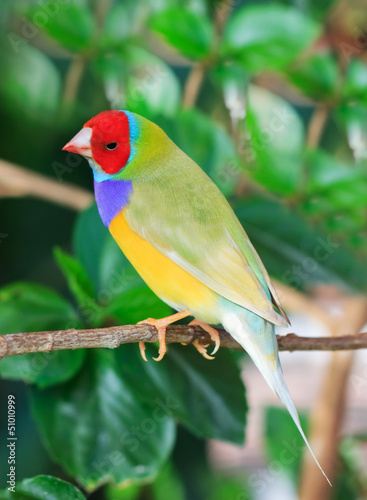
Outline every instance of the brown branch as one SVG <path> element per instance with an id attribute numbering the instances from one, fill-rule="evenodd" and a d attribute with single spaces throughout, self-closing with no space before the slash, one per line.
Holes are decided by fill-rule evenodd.
<path id="1" fill-rule="evenodd" d="M 153 326 L 140 324 L 138 325 L 127 325 L 104 328 L 78 330 L 72 329 L 56 331 L 50 331 L 9 334 L 0 336 L 0 358 L 28 353 L 45 352 L 60 350 L 87 348 L 116 348 L 122 344 L 142 342 L 158 342 L 157 329 Z M 353 336 L 327 337 L 314 338 L 302 337 L 292 334 L 277 337 L 280 351 L 309 350 L 351 350 L 367 348 L 367 332 Z M 194 343 L 209 344 L 213 343 L 208 334 L 198 326 L 172 325 L 167 328 L 166 343 Z M 226 348 L 243 349 L 226 331 L 219 329 L 221 340 L 221 346 Z"/>
<path id="2" fill-rule="evenodd" d="M 347 390 L 349 375 L 353 365 L 354 352 L 333 352 L 327 369 L 320 394 L 311 411 L 309 439 L 311 444 L 317 452 L 317 456 L 329 479 L 334 483 L 337 472 L 338 460 L 338 449 L 340 437 L 340 430 L 343 423 L 347 400 Z M 339 297 L 335 291 L 324 288 L 316 299 L 322 304 L 326 311 L 330 313 L 332 309 L 339 308 L 339 316 L 330 315 L 332 336 L 330 340 L 340 339 L 339 335 L 350 332 L 345 338 L 346 343 L 351 340 L 359 337 L 358 333 L 366 322 L 367 301 L 366 297 L 345 297 L 339 291 Z M 308 453 L 304 457 L 299 494 L 299 500 L 327 500 L 332 497 L 332 492 Z"/>
<path id="3" fill-rule="evenodd" d="M 325 104 L 318 104 L 315 109 L 311 117 L 308 128 L 307 137 L 306 143 L 308 148 L 312 149 L 316 148 L 319 144 L 327 121 L 329 109 Z"/>
<path id="4" fill-rule="evenodd" d="M 88 191 L 65 182 L 61 183 L 42 175 L 18 166 L 0 159 L 0 197 L 11 197 L 32 196 L 50 201 L 75 210 L 82 210 L 88 207 L 92 203 L 93 195 Z"/>
<path id="5" fill-rule="evenodd" d="M 81 56 L 76 56 L 71 60 L 69 68 L 66 75 L 65 80 L 63 95 L 63 105 L 66 105 L 68 103 L 74 103 L 77 95 L 80 84 L 86 65 L 86 61 L 85 57 Z"/>
<path id="6" fill-rule="evenodd" d="M 194 106 L 205 76 L 205 67 L 203 63 L 199 63 L 191 69 L 185 85 L 184 90 L 182 102 L 183 107 L 189 108 Z"/>
<path id="7" fill-rule="evenodd" d="M 194 65 L 190 71 L 184 87 L 182 103 L 182 107 L 190 108 L 194 106 L 203 83 L 206 71 L 211 65 L 215 61 L 215 57 L 212 57 L 207 61 L 200 62 Z M 215 8 L 214 23 L 216 38 L 216 44 L 219 48 L 219 44 L 228 17 L 232 8 L 232 0 L 219 0 Z"/>

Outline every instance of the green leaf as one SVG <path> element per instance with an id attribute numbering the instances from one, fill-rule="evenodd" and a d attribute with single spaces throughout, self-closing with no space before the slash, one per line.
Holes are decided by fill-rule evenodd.
<path id="1" fill-rule="evenodd" d="M 42 390 L 33 388 L 31 395 L 33 411 L 47 448 L 56 462 L 60 464 L 88 490 L 93 490 L 99 485 L 109 482 L 140 481 L 153 478 L 168 456 L 173 446 L 175 435 L 175 425 L 173 419 L 156 403 L 143 403 L 137 397 L 136 389 L 137 381 L 137 372 L 134 366 L 129 365 L 135 374 L 134 384 L 130 384 L 121 374 L 121 368 L 113 351 L 97 349 L 88 353 L 87 362 L 81 372 L 70 382 L 50 389 Z"/>
<path id="2" fill-rule="evenodd" d="M 348 67 L 344 85 L 343 89 L 345 97 L 356 99 L 360 99 L 366 103 L 367 101 L 366 91 L 367 83 L 367 65 L 362 61 L 358 59 L 353 59 L 350 63 Z"/>
<path id="3" fill-rule="evenodd" d="M 78 309 L 83 316 L 87 324 L 95 326 L 95 327 L 102 326 L 104 318 L 104 312 L 102 308 L 98 303 L 95 296 L 96 295 L 93 284 L 81 262 L 74 257 L 64 252 L 59 248 L 55 248 L 54 251 L 55 258 L 59 266 L 67 280 L 69 288 L 73 294 L 78 305 Z"/>
<path id="4" fill-rule="evenodd" d="M 69 255 L 57 246 L 54 250 L 54 254 L 56 261 L 66 278 L 70 289 L 78 303 L 81 304 L 87 299 L 94 298 L 95 293 L 93 288 L 93 284 L 90 279 L 81 263 L 73 256 Z"/>
<path id="5" fill-rule="evenodd" d="M 92 42 L 93 36 L 96 29 L 93 16 L 87 6 L 79 2 L 67 3 L 69 2 L 55 2 L 53 5 L 54 11 L 53 15 L 48 15 L 46 10 L 40 11 L 39 5 L 31 10 L 28 16 L 31 19 L 42 14 L 47 21 L 42 24 L 41 29 L 48 35 L 64 47 L 73 51 L 80 51 L 89 48 Z"/>
<path id="6" fill-rule="evenodd" d="M 114 109 L 126 109 L 148 117 L 156 115 L 172 116 L 176 113 L 180 99 L 180 88 L 178 80 L 174 72 L 163 60 L 139 47 L 130 46 L 122 51 L 117 51 L 103 55 L 94 62 L 94 70 L 103 81 L 107 98 Z"/>
<path id="7" fill-rule="evenodd" d="M 285 472 L 290 473 L 293 478 L 297 478 L 301 467 L 303 453 L 305 448 L 305 444 L 299 433 L 297 428 L 286 410 L 282 408 L 270 406 L 266 408 L 265 417 L 265 446 L 269 460 L 281 464 Z M 308 422 L 304 415 L 300 414 L 300 419 L 302 427 L 307 435 L 307 427 Z"/>
<path id="8" fill-rule="evenodd" d="M 175 469 L 172 464 L 167 464 L 160 473 L 155 481 L 152 486 L 152 491 L 154 500 L 186 500 L 187 496 L 186 498 L 184 487 Z"/>
<path id="9" fill-rule="evenodd" d="M 364 165 L 351 165 L 345 164 L 339 161 L 332 156 L 322 151 L 317 150 L 308 152 L 307 158 L 310 165 L 308 186 L 311 192 L 316 193 L 329 203 L 330 207 L 337 213 L 342 209 L 348 210 L 348 215 L 351 215 L 360 209 L 364 209 L 366 205 L 367 179 L 367 173 Z"/>
<path id="10" fill-rule="evenodd" d="M 2 334 L 15 333 L 26 331 L 52 330 L 61 329 L 71 324 L 78 323 L 78 317 L 72 305 L 51 289 L 37 284 L 22 282 L 18 282 L 6 286 L 0 289 L 0 320 L 1 324 L 0 328 Z"/>
<path id="11" fill-rule="evenodd" d="M 170 345 L 164 360 L 160 363 L 154 362 L 151 358 L 156 355 L 156 347 L 148 345 L 147 350 L 148 363 L 143 361 L 136 347 L 119 349 L 118 353 L 119 365 L 126 368 L 126 377 L 131 377 L 132 384 L 136 372 L 129 370 L 128 364 L 133 362 L 135 367 L 141 365 L 137 371 L 144 374 L 137 390 L 143 398 L 151 398 L 151 394 L 157 391 L 161 398 L 169 403 L 172 414 L 192 432 L 198 436 L 219 439 L 243 445 L 246 420 L 247 406 L 245 396 L 245 391 L 238 367 L 231 353 L 222 348 L 215 356 L 215 360 L 209 361 L 200 356 L 192 346 L 182 346 Z"/>
<path id="12" fill-rule="evenodd" d="M 165 116 L 174 116 L 178 108 L 180 100 L 180 88 L 178 80 L 175 74 L 172 70 L 163 60 L 152 54 L 147 52 L 140 48 L 131 48 L 128 55 L 129 67 L 129 75 L 126 86 L 126 105 L 128 109 L 144 116 L 149 116 L 157 114 Z"/>
<path id="13" fill-rule="evenodd" d="M 21 115 L 36 121 L 44 121 L 49 120 L 57 114 L 59 104 L 61 85 L 61 81 L 59 73 L 52 61 L 40 51 L 34 47 L 22 43 L 18 46 L 17 41 L 13 41 L 13 46 L 14 52 L 6 51 L 0 52 L 2 69 L 2 76 L 0 80 L 0 93 L 3 104 L 11 111 L 21 112 Z"/>
<path id="14" fill-rule="evenodd" d="M 27 283 L 16 283 L 0 289 L 0 328 L 1 334 L 50 330 L 57 330 L 80 326 L 80 321 L 72 305 L 65 300 L 52 290 L 39 285 Z M 0 362 L 0 373 L 3 378 L 19 380 L 37 384 L 41 387 L 55 385 L 71 378 L 80 368 L 83 362 L 85 353 L 82 349 L 73 351 L 58 351 L 46 353 L 27 354 L 5 358 Z"/>
<path id="15" fill-rule="evenodd" d="M 248 69 L 254 71 L 283 68 L 292 61 L 315 40 L 320 31 L 320 27 L 310 19 L 305 16 L 296 8 L 283 6 L 278 4 L 269 4 L 265 5 L 250 5 L 239 8 L 228 22 L 223 39 L 223 50 L 225 55 L 234 57 Z"/>
<path id="16" fill-rule="evenodd" d="M 162 35 L 169 44 L 178 50 L 183 54 L 194 59 L 202 59 L 209 56 L 214 35 L 214 31 L 211 23 L 208 17 L 204 13 L 195 12 L 180 8 L 173 7 L 158 13 L 151 18 L 150 25 L 154 30 Z"/>
<path id="17" fill-rule="evenodd" d="M 140 487 L 136 484 L 126 485 L 118 486 L 108 485 L 105 490 L 106 492 L 106 500 L 138 500 L 140 492 Z"/>
<path id="18" fill-rule="evenodd" d="M 40 475 L 29 479 L 25 479 L 15 484 L 14 492 L 8 489 L 0 491 L 0 500 L 81 500 L 85 500 L 85 497 L 80 490 L 73 485 L 67 482 L 52 476 L 46 475 Z"/>
<path id="19" fill-rule="evenodd" d="M 144 7 L 143 4 L 134 0 L 124 0 L 123 3 L 113 5 L 109 11 L 104 24 L 102 38 L 101 42 L 103 46 L 111 48 L 123 46 L 127 39 L 138 32 L 145 17 Z"/>
<path id="20" fill-rule="evenodd" d="M 338 119 L 346 129 L 349 146 L 353 152 L 354 158 L 358 161 L 367 160 L 367 133 L 365 124 L 367 119 L 367 104 L 361 102 L 342 105 L 340 108 L 335 110 L 335 114 Z"/>
<path id="21" fill-rule="evenodd" d="M 337 90 L 337 86 L 339 82 L 339 73 L 338 66 L 333 56 L 328 53 L 322 53 L 318 54 L 314 54 L 306 60 L 303 60 L 287 70 L 286 73 L 290 81 L 304 92 L 305 96 L 321 99 L 331 100 L 335 95 Z"/>
<path id="22" fill-rule="evenodd" d="M 351 164 L 347 164 L 340 161 L 333 156 L 321 150 L 313 150 L 307 152 L 306 158 L 309 165 L 310 164 L 308 186 L 311 191 L 323 191 L 331 189 L 338 185 L 343 186 L 345 182 L 361 183 L 366 182 L 367 179 L 364 167 Z"/>
<path id="23" fill-rule="evenodd" d="M 96 204 L 94 204 L 79 214 L 74 227 L 73 240 L 73 247 L 76 255 L 86 270 L 88 275 L 92 281 L 96 290 L 106 285 L 107 280 L 105 275 L 103 266 L 103 262 L 110 263 L 104 257 L 109 242 L 114 254 L 114 263 L 118 257 L 119 248 L 114 242 L 108 230 L 103 224 L 100 218 Z"/>
<path id="24" fill-rule="evenodd" d="M 293 107 L 285 100 L 266 90 L 250 85 L 248 96 L 248 110 L 246 123 L 251 137 L 251 147 L 244 151 L 245 160 L 253 163 L 252 175 L 255 180 L 274 193 L 288 195 L 296 192 L 302 179 L 302 157 L 304 133 L 304 129 L 301 119 Z"/>
<path id="25" fill-rule="evenodd" d="M 237 202 L 234 207 L 236 213 L 263 261 L 269 273 L 291 286 L 298 288 L 303 288 L 322 283 L 334 284 L 348 291 L 367 291 L 367 270 L 364 264 L 343 248 L 339 242 L 329 234 L 318 231 L 299 216 L 279 203 L 263 199 L 254 198 Z"/>
<path id="26" fill-rule="evenodd" d="M 113 317 L 117 324 L 134 324 L 145 318 L 159 318 L 168 316 L 172 313 L 172 309 L 166 304 L 157 298 L 157 297 L 144 283 L 140 283 L 134 280 L 126 288 L 123 292 L 112 298 L 110 302 L 105 306 L 104 313 L 105 317 Z"/>

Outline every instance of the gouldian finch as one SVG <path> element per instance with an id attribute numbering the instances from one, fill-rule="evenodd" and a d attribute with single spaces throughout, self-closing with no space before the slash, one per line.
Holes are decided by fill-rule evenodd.
<path id="1" fill-rule="evenodd" d="M 218 188 L 200 167 L 172 142 L 159 126 L 131 111 L 105 111 L 90 119 L 63 149 L 84 156 L 93 170 L 95 197 L 101 219 L 123 252 L 150 288 L 165 302 L 179 313 L 160 320 L 145 320 L 157 327 L 160 341 L 158 361 L 165 353 L 165 329 L 171 323 L 189 315 L 216 339 L 218 349 L 218 335 L 212 325 L 221 324 L 249 354 L 269 385 L 288 410 L 312 455 L 320 468 L 301 427 L 298 415 L 285 382 L 280 363 L 274 325 L 288 326 L 288 319 L 281 306 L 275 290 L 259 257 L 229 204 Z M 141 343 L 141 351 L 144 358 L 144 347 Z"/>

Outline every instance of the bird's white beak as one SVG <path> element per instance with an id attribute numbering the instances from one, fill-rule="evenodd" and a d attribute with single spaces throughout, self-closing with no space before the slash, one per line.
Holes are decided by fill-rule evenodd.
<path id="1" fill-rule="evenodd" d="M 62 149 L 69 152 L 76 153 L 82 155 L 86 157 L 92 158 L 91 144 L 92 130 L 90 127 L 83 127 Z"/>

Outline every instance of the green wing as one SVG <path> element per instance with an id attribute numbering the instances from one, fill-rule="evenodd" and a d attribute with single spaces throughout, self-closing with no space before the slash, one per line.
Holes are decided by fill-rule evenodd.
<path id="1" fill-rule="evenodd" d="M 220 295 L 277 325 L 287 326 L 287 318 L 280 305 L 267 273 L 246 234 L 225 198 L 208 176 L 189 158 L 176 147 L 162 162 L 146 169 L 139 169 L 141 174 L 133 179 L 133 194 L 125 213 L 127 222 L 132 229 L 162 253 L 184 269 L 197 279 Z M 282 313 L 283 317 L 273 309 L 272 299 Z"/>

